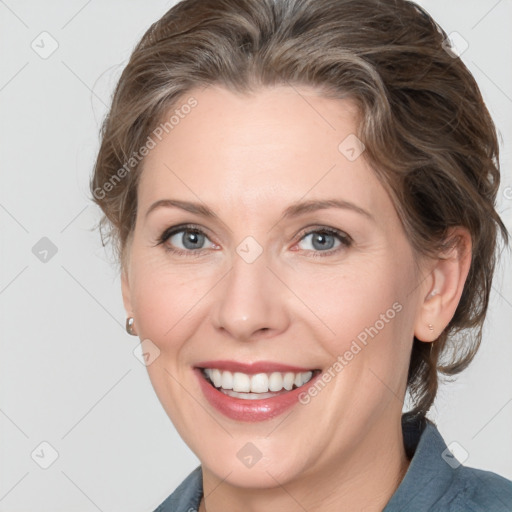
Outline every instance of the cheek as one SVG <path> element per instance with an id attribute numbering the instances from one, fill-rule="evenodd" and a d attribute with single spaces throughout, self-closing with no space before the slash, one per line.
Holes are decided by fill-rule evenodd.
<path id="1" fill-rule="evenodd" d="M 358 268 L 343 269 L 338 275 L 331 268 L 322 273 L 316 272 L 314 276 L 299 273 L 295 274 L 294 288 L 306 307 L 312 312 L 308 316 L 317 323 L 324 326 L 324 338 L 341 350 L 353 339 L 358 338 L 364 342 L 366 329 L 376 325 L 377 331 L 384 331 L 396 316 L 402 300 L 399 284 L 387 272 L 380 269 L 372 268 L 370 263 L 362 270 Z"/>
<path id="2" fill-rule="evenodd" d="M 336 374 L 343 373 L 339 385 L 362 387 L 367 390 L 380 386 L 377 376 L 397 391 L 406 377 L 410 347 L 412 340 L 414 310 L 409 296 L 412 277 L 411 266 L 405 262 L 400 266 L 396 264 L 380 265 L 367 261 L 363 265 L 344 269 L 343 275 L 333 276 L 332 269 L 323 275 L 316 273 L 314 279 L 298 272 L 299 277 L 294 284 L 294 289 L 318 319 L 308 312 L 302 317 L 317 325 L 318 340 L 333 361 L 337 359 L 340 364 L 332 369 Z"/>
<path id="3" fill-rule="evenodd" d="M 171 420 L 180 432 L 187 432 L 187 425 L 205 422 L 204 411 L 191 406 L 190 400 L 184 400 L 183 386 L 193 394 L 199 395 L 199 390 L 196 386 L 195 378 L 191 374 L 189 364 L 190 356 L 187 341 L 193 337 L 198 328 L 198 315 L 204 306 L 201 300 L 212 285 L 205 275 L 199 279 L 197 272 L 172 269 L 164 265 L 154 265 L 144 258 L 132 261 L 131 286 L 133 309 L 137 324 L 137 330 L 142 341 L 148 339 L 157 346 L 160 352 L 158 358 L 146 368 L 153 387 L 160 402 Z"/>
<path id="4" fill-rule="evenodd" d="M 183 338 L 198 305 L 209 288 L 210 280 L 205 277 L 201 278 L 197 273 L 188 272 L 195 277 L 186 277 L 187 271 L 183 269 L 179 271 L 162 268 L 153 268 L 149 265 L 134 266 L 132 285 L 132 302 L 138 331 L 141 338 L 149 338 L 162 350 L 168 350 L 174 345 L 171 341 Z"/>

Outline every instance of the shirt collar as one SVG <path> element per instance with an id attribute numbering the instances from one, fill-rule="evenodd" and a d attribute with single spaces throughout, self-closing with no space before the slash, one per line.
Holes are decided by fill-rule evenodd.
<path id="1" fill-rule="evenodd" d="M 411 461 L 407 471 L 399 486 L 382 512 L 409 510 L 412 501 L 416 510 L 427 510 L 438 501 L 441 496 L 447 491 L 451 484 L 454 476 L 454 467 L 460 464 L 449 465 L 453 458 L 435 424 L 426 417 L 412 418 L 405 413 L 402 417 L 402 428 L 405 451 Z"/>

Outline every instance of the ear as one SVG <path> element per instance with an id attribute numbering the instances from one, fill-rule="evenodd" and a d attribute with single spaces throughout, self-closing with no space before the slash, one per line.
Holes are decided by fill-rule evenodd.
<path id="1" fill-rule="evenodd" d="M 123 302 L 124 306 L 127 316 L 132 316 L 133 313 L 131 301 L 130 285 L 129 281 L 128 272 L 126 268 L 121 271 L 121 286 Z"/>
<path id="2" fill-rule="evenodd" d="M 430 268 L 429 274 L 425 280 L 426 285 L 422 289 L 422 297 L 414 328 L 414 334 L 420 341 L 431 342 L 436 340 L 452 319 L 459 303 L 470 267 L 472 250 L 471 236 L 468 230 L 462 227 L 457 227 L 450 230 L 447 239 L 454 241 L 453 247 L 442 253 L 433 263 Z"/>
<path id="3" fill-rule="evenodd" d="M 121 285 L 123 302 L 127 317 L 133 317 L 133 311 L 131 297 L 131 292 L 128 272 L 126 268 L 121 269 Z M 137 335 L 136 325 L 134 320 L 131 330 L 126 329 L 130 334 Z"/>

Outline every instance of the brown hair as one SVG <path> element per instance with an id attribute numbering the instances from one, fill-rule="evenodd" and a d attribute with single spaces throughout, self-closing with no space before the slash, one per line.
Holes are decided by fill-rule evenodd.
<path id="1" fill-rule="evenodd" d="M 100 231 L 112 239 L 121 263 L 128 238 L 133 230 L 137 204 L 137 183 L 150 133 L 192 88 L 216 84 L 244 94 L 260 87 L 285 84 L 313 86 L 328 98 L 350 97 L 358 105 L 361 115 L 358 137 L 366 144 L 365 156 L 390 195 L 412 245 L 418 255 L 435 255 L 456 241 L 448 236 L 451 226 L 465 226 L 472 237 L 472 262 L 459 305 L 450 323 L 433 344 L 414 339 L 407 383 L 415 407 L 408 414 L 424 416 L 434 401 L 438 386 L 438 372 L 454 376 L 471 362 L 481 343 L 483 321 L 487 310 L 496 259 L 498 232 L 508 244 L 508 233 L 494 206 L 500 179 L 496 130 L 474 79 L 461 60 L 448 50 L 446 34 L 423 9 L 406 0 L 185 0 L 177 4 L 149 28 L 133 52 L 115 90 L 111 108 L 102 126 L 100 147 L 91 184 L 93 199 L 104 211 Z M 440 355 L 451 355 L 442 365 Z"/>

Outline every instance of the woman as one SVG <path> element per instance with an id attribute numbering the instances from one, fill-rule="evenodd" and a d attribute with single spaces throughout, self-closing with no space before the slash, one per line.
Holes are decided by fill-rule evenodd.
<path id="1" fill-rule="evenodd" d="M 474 79 L 446 42 L 446 35 L 424 11 L 410 2 L 394 0 L 184 0 L 168 11 L 141 39 L 120 79 L 104 126 L 91 189 L 119 255 L 128 332 L 141 338 L 151 382 L 168 416 L 202 463 L 157 510 L 161 511 L 285 511 L 512 510 L 512 482 L 491 472 L 465 467 L 452 455 L 427 413 L 437 393 L 438 371 L 451 376 L 466 368 L 477 351 L 489 299 L 499 234 L 508 243 L 508 234 L 494 206 L 500 176 L 495 129 Z M 401 415 L 406 390 L 411 394 L 413 409 Z"/>

